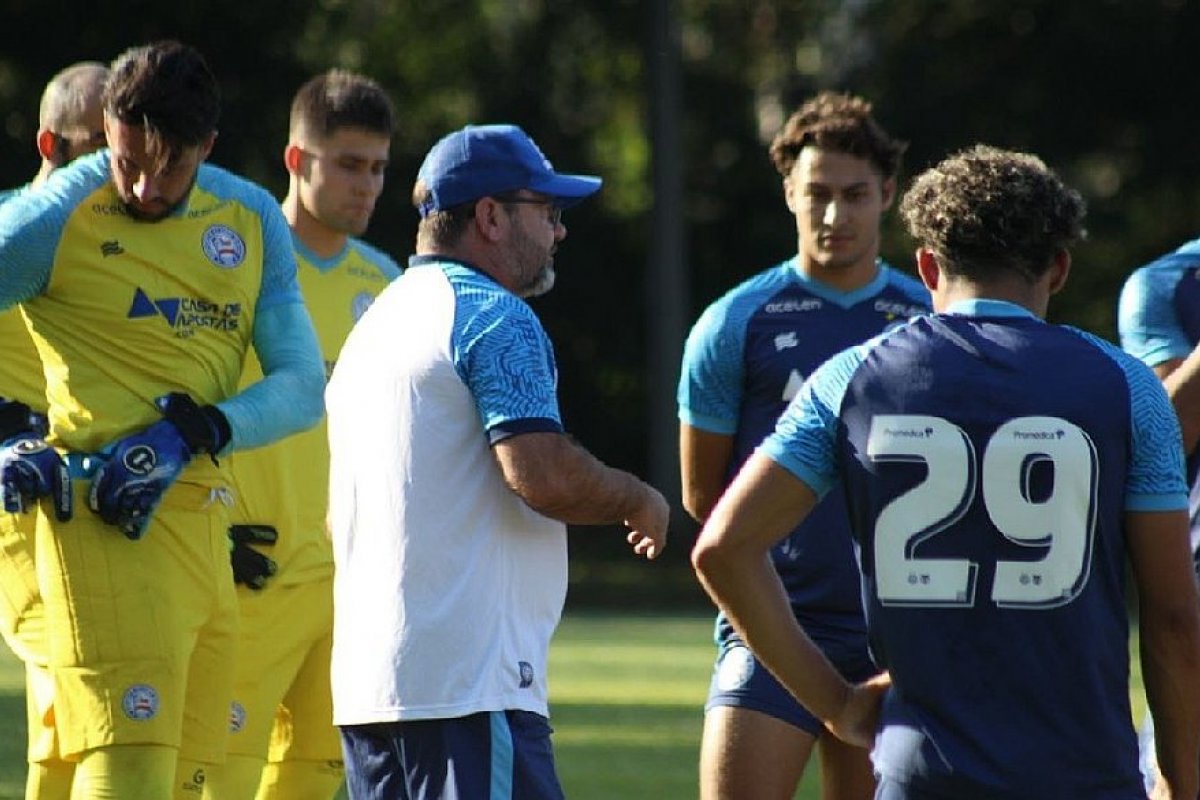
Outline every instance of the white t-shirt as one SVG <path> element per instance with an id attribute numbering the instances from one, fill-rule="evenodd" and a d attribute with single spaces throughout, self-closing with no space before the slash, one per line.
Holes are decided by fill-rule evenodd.
<path id="1" fill-rule="evenodd" d="M 549 340 L 529 305 L 468 264 L 415 256 L 408 271 L 380 294 L 346 340 L 326 393 L 331 457 L 329 518 L 335 558 L 335 616 L 332 673 L 335 725 L 349 725 L 402 720 L 458 717 L 482 711 L 520 709 L 547 715 L 546 665 L 550 639 L 561 615 L 567 580 L 565 525 L 534 512 L 505 484 L 490 443 L 521 432 L 562 430 L 556 396 L 556 368 Z"/>

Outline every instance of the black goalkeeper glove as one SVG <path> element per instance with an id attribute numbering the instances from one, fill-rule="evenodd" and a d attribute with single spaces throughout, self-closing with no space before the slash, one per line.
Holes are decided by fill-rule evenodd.
<path id="1" fill-rule="evenodd" d="M 243 584 L 253 590 L 261 590 L 266 584 L 267 579 L 277 572 L 276 562 L 248 545 L 253 544 L 267 546 L 274 545 L 278 537 L 276 529 L 272 526 L 257 524 L 230 525 L 229 531 L 231 563 L 236 584 Z"/>

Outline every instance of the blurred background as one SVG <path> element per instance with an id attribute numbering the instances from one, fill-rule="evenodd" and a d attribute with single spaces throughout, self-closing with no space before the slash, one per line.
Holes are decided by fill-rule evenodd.
<path id="1" fill-rule="evenodd" d="M 404 263 L 411 247 L 417 218 L 407 199 L 421 158 L 437 137 L 466 123 L 513 122 L 528 130 L 559 170 L 602 175 L 602 194 L 565 215 L 569 235 L 559 251 L 557 288 L 533 302 L 558 350 L 562 410 L 569 431 L 606 462 L 650 477 L 674 502 L 673 540 L 658 564 L 637 564 L 615 528 L 573 531 L 570 603 L 656 608 L 704 605 L 686 562 L 696 527 L 679 508 L 674 395 L 683 338 L 701 309 L 732 284 L 796 252 L 795 229 L 765 147 L 784 119 L 806 96 L 820 89 L 848 90 L 868 97 L 887 130 L 910 143 L 900 183 L 950 152 L 978 142 L 1036 152 L 1083 193 L 1089 204 L 1089 240 L 1076 251 L 1071 283 L 1051 308 L 1051 317 L 1114 339 L 1116 293 L 1129 270 L 1200 234 L 1200 144 L 1195 40 L 1200 32 L 1200 3 L 1180 0 L 487 0 L 209 0 L 204 4 L 92 0 L 0 0 L 0 187 L 28 182 L 38 167 L 34 147 L 40 91 L 54 72 L 79 59 L 110 61 L 127 47 L 161 38 L 179 38 L 204 52 L 224 88 L 223 117 L 212 161 L 261 182 L 281 198 L 288 182 L 281 162 L 291 95 L 311 75 L 337 65 L 370 74 L 391 92 L 401 118 L 384 193 L 366 238 Z M 911 246 L 893 213 L 886 220 L 882 254 L 911 272 Z"/>

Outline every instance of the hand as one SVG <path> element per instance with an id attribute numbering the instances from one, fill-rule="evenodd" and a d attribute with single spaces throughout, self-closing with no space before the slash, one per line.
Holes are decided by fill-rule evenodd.
<path id="1" fill-rule="evenodd" d="M 274 526 L 255 524 L 231 525 L 229 530 L 231 563 L 236 584 L 244 584 L 253 590 L 260 590 L 265 586 L 267 579 L 277 572 L 277 563 L 248 545 L 253 544 L 270 546 L 276 543 L 278 536 Z"/>
<path id="2" fill-rule="evenodd" d="M 668 533 L 669 506 L 664 497 L 656 489 L 643 482 L 643 499 L 636 511 L 624 522 L 631 530 L 626 537 L 628 543 L 632 545 L 636 554 L 642 555 L 651 560 L 657 557 L 665 547 Z"/>
<path id="3" fill-rule="evenodd" d="M 840 739 L 850 744 L 869 749 L 873 745 L 875 736 L 880 723 L 881 706 L 884 696 L 892 685 L 890 674 L 885 672 L 857 685 L 851 687 L 837 716 L 826 722 L 827 727 Z"/>
<path id="4" fill-rule="evenodd" d="M 89 497 L 89 505 L 105 522 L 117 526 L 129 539 L 138 540 L 143 536 L 151 514 L 166 491 L 190 461 L 193 455 L 178 428 L 169 420 L 162 420 L 139 432 L 118 441 L 93 477 Z"/>
<path id="5" fill-rule="evenodd" d="M 56 518 L 61 522 L 72 518 L 73 506 L 71 482 L 67 466 L 59 454 L 40 437 L 30 432 L 8 439 L 0 448 L 0 490 L 2 490 L 4 511 L 11 513 L 27 512 L 42 497 L 51 497 L 54 504 Z"/>

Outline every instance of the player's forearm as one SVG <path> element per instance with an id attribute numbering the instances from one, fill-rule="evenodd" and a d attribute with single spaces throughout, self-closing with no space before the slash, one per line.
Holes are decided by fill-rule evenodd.
<path id="1" fill-rule="evenodd" d="M 1200 679 L 1200 609 L 1183 609 L 1171 616 L 1156 615 L 1157 619 L 1143 618 L 1140 631 L 1141 661 L 1147 700 L 1154 720 L 1159 767 L 1163 779 L 1172 787 L 1172 796 L 1192 798 L 1200 791 Z"/>
<path id="2" fill-rule="evenodd" d="M 585 449 L 562 434 L 526 434 L 545 448 L 541 454 L 523 459 L 524 468 L 505 468 L 505 474 L 510 486 L 535 510 L 548 517 L 570 524 L 616 524 L 631 519 L 649 502 L 652 489 L 640 479 L 629 473 L 606 465 Z M 521 445 L 535 441 L 523 436 Z"/>
<path id="3" fill-rule="evenodd" d="M 314 425 L 323 414 L 324 368 L 311 322 L 302 304 L 291 304 L 271 307 L 261 312 L 255 322 L 254 342 L 256 351 L 263 368 L 264 378 L 217 405 L 228 419 L 232 432 L 230 449 L 244 449 L 264 445 Z"/>

